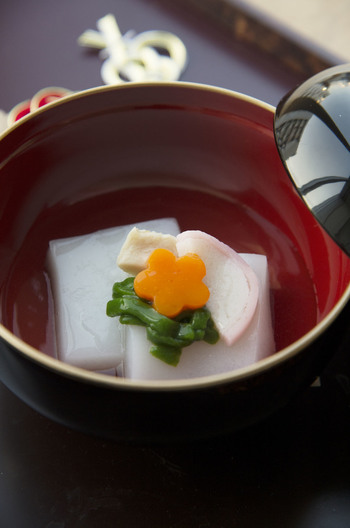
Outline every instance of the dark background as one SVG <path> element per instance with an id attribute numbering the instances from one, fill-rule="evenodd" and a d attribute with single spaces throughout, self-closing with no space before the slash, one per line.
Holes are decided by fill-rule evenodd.
<path id="1" fill-rule="evenodd" d="M 201 443 L 178 446 L 127 446 L 83 435 L 51 422 L 30 409 L 0 384 L 0 528 L 69 528 L 73 527 L 164 528 L 278 528 L 348 528 L 350 524 L 350 363 L 347 345 L 335 352 L 334 358 L 321 377 L 321 385 L 307 389 L 283 411 L 264 422 L 238 434 Z M 56 85 L 76 91 L 101 84 L 99 56 L 76 45 L 77 38 L 86 29 L 96 29 L 96 20 L 109 12 L 115 15 L 122 33 L 132 28 L 137 32 L 153 29 L 171 31 L 183 39 L 189 54 L 189 64 L 181 80 L 211 84 L 238 91 L 276 105 L 281 97 L 306 76 L 291 70 L 276 58 L 233 38 L 231 34 L 183 3 L 154 0 L 12 0 L 0 6 L 0 107 L 7 112 L 17 103 L 32 96 L 41 88 Z"/>

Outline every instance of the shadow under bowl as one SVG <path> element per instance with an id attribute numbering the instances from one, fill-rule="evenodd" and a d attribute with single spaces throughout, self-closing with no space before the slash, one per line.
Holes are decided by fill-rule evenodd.
<path id="1" fill-rule="evenodd" d="M 151 83 L 98 88 L 71 95 L 37 111 L 20 121 L 0 138 L 0 379 L 9 389 L 40 413 L 68 426 L 92 434 L 127 442 L 175 441 L 204 438 L 245 427 L 262 419 L 283 406 L 298 392 L 314 380 L 341 342 L 348 339 L 350 261 L 316 222 L 295 191 L 280 161 L 273 135 L 274 108 L 249 97 L 218 88 L 186 83 Z M 181 230 L 200 229 L 218 238 L 238 251 L 266 254 L 268 259 L 276 345 L 278 353 L 244 369 L 215 376 L 190 380 L 145 382 L 110 377 L 69 366 L 55 358 L 55 335 L 50 282 L 44 265 L 50 239 L 84 234 L 109 227 L 171 216 L 178 220 Z"/>

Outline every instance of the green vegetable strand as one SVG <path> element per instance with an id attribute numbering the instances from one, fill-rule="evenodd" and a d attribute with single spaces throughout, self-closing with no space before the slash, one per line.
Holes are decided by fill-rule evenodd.
<path id="1" fill-rule="evenodd" d="M 206 307 L 195 310 L 187 310 L 179 314 L 175 319 L 171 319 L 157 312 L 150 303 L 139 298 L 134 291 L 134 278 L 130 277 L 113 285 L 112 298 L 107 304 L 106 312 L 108 316 L 113 317 L 119 316 L 121 324 L 132 324 L 146 327 L 147 338 L 153 345 L 149 351 L 152 355 L 172 366 L 176 366 L 179 362 L 183 348 L 189 346 L 195 341 L 203 340 L 208 343 L 214 344 L 218 341 L 219 336 L 209 311 Z"/>

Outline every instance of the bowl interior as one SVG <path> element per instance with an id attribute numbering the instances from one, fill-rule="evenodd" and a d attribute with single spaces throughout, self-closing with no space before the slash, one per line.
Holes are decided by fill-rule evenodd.
<path id="1" fill-rule="evenodd" d="M 182 229 L 199 229 L 210 233 L 240 252 L 266 253 L 268 259 L 277 350 L 281 350 L 308 332 L 332 310 L 347 288 L 350 277 L 349 260 L 318 225 L 294 190 L 279 159 L 273 136 L 273 108 L 248 98 L 217 89 L 179 83 L 175 85 L 130 85 L 114 88 L 101 88 L 70 96 L 26 118 L 0 140 L 0 299 L 1 323 L 16 335 L 42 352 L 55 356 L 55 339 L 50 282 L 44 265 L 50 239 L 89 233 L 99 229 L 157 218 L 174 216 Z"/>

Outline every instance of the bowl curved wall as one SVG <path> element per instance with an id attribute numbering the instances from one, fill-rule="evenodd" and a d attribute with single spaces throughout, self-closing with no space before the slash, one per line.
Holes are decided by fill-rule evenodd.
<path id="1" fill-rule="evenodd" d="M 1 328 L 0 379 L 20 397 L 42 413 L 70 426 L 108 437 L 133 441 L 206 436 L 252 423 L 285 404 L 301 387 L 312 381 L 340 341 L 347 338 L 341 325 L 348 309 L 350 269 L 349 260 L 315 221 L 295 192 L 283 169 L 274 141 L 273 128 L 274 109 L 251 98 L 217 88 L 181 83 L 97 88 L 69 96 L 38 111 L 13 127 L 0 139 L 0 294 Z M 112 379 L 63 365 L 55 357 L 53 317 L 50 308 L 50 288 L 45 266 L 47 246 L 50 239 L 82 234 L 115 225 L 126 224 L 165 216 L 176 216 L 182 229 L 200 229 L 216 236 L 239 251 L 264 253 L 268 257 L 278 353 L 254 366 L 210 379 L 197 379 L 190 383 L 134 383 L 127 380 Z"/>

